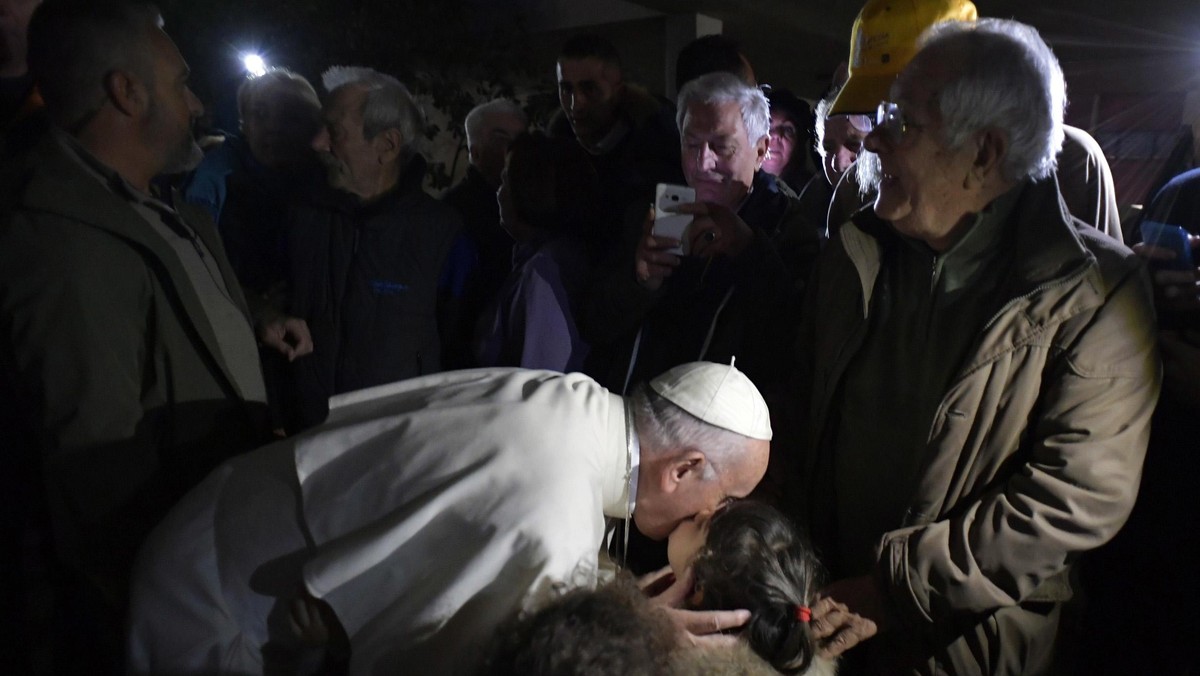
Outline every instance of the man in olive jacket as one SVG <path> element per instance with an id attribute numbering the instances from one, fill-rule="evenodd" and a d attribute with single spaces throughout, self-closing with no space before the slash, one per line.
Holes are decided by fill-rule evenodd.
<path id="1" fill-rule="evenodd" d="M 53 126 L 22 159 L 5 167 L 0 220 L 0 396 L 11 418 L 2 434 L 25 441 L 5 450 L 24 471 L 8 480 L 31 493 L 22 515 L 47 513 L 57 563 L 53 577 L 61 638 L 70 643 L 54 647 L 56 669 L 118 672 L 127 579 L 139 541 L 180 496 L 222 460 L 265 441 L 264 388 L 253 334 L 244 300 L 210 219 L 180 202 L 178 210 L 150 194 L 152 177 L 193 167 L 200 156 L 190 126 L 202 108 L 187 86 L 187 67 L 152 5 L 138 1 L 47 0 L 33 17 L 30 30 L 30 66 L 41 88 Z M 16 514 L 7 513 L 4 526 L 17 529 Z M 5 575 L 6 585 L 21 577 Z"/>
<path id="2" fill-rule="evenodd" d="M 844 673 L 1034 674 L 1059 669 L 1061 605 L 1072 596 L 1067 577 L 1077 556 L 1106 542 L 1122 526 L 1134 502 L 1160 380 L 1150 296 L 1144 271 L 1128 249 L 1070 216 L 1057 193 L 1053 160 L 1062 142 L 1063 78 L 1055 57 L 1033 29 L 1011 21 L 984 20 L 976 24 L 942 23 L 927 34 L 923 49 L 897 80 L 866 145 L 881 158 L 882 176 L 875 205 L 841 228 L 820 260 L 810 284 L 801 332 L 800 412 L 804 439 L 799 456 L 777 448 L 772 455 L 795 461 L 790 491 L 831 571 L 832 580 L 813 612 L 813 632 L 829 655 L 863 644 L 843 659 Z"/>

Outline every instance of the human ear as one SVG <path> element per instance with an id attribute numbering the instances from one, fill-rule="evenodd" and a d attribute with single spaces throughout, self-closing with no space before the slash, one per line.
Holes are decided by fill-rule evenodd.
<path id="1" fill-rule="evenodd" d="M 1002 163 L 1008 152 L 1009 146 L 1007 135 L 997 128 L 987 128 L 977 133 L 974 140 L 975 154 L 967 180 L 969 185 L 982 185 L 991 178 L 995 178 L 1000 175 Z"/>
<path id="2" fill-rule="evenodd" d="M 111 70 L 104 76 L 103 85 L 107 97 L 120 112 L 127 116 L 136 116 L 148 106 L 149 95 L 144 85 L 136 78 L 123 70 Z"/>
<path id="3" fill-rule="evenodd" d="M 702 479 L 706 458 L 702 452 L 692 450 L 681 454 L 669 463 L 663 476 L 663 483 L 662 488 L 665 493 L 670 493 L 681 487 L 684 483 Z"/>
<path id="4" fill-rule="evenodd" d="M 769 151 L 769 135 L 761 138 L 758 141 L 755 148 L 756 156 L 755 166 L 756 170 L 761 169 Z"/>
<path id="5" fill-rule="evenodd" d="M 394 128 L 390 128 L 378 134 L 373 141 L 379 154 L 379 160 L 380 164 L 389 164 L 395 160 L 400 155 L 404 140 L 403 136 L 399 130 Z"/>

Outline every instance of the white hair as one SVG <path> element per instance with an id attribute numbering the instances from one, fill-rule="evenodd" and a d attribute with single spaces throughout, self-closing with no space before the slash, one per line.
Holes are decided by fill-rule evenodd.
<path id="1" fill-rule="evenodd" d="M 976 131 L 990 127 L 1001 129 L 1007 135 L 1009 147 L 1001 169 L 1005 178 L 1016 182 L 1024 178 L 1043 179 L 1054 171 L 1063 140 L 1063 115 L 1066 104 L 1066 89 L 1062 70 L 1055 56 L 1033 27 L 1011 20 L 982 19 L 975 22 L 950 21 L 934 25 L 923 34 L 917 60 L 935 58 L 952 65 L 954 75 L 938 94 L 939 107 L 944 125 L 943 138 L 951 148 L 958 148 Z"/>
<path id="2" fill-rule="evenodd" d="M 352 85 L 366 88 L 367 94 L 363 109 L 363 133 L 368 140 L 388 129 L 396 128 L 403 137 L 403 153 L 405 157 L 416 152 L 425 128 L 425 115 L 405 85 L 395 78 L 370 68 L 353 66 L 335 66 L 326 70 L 322 76 L 323 87 L 331 93 L 342 87 Z"/>
<path id="3" fill-rule="evenodd" d="M 694 449 L 702 451 L 707 459 L 702 477 L 707 481 L 715 479 L 719 472 L 719 468 L 736 462 L 736 457 L 742 453 L 751 439 L 731 431 L 711 425 L 682 409 L 643 384 L 636 389 L 630 397 L 631 406 L 637 425 L 640 443 L 644 452 L 653 453 L 681 449 Z"/>
<path id="4" fill-rule="evenodd" d="M 770 106 L 766 97 L 759 88 L 747 85 L 738 77 L 730 73 L 722 72 L 714 72 L 702 76 L 687 83 L 680 92 L 677 101 L 677 126 L 681 134 L 688 105 L 694 102 L 700 102 L 705 104 L 738 103 L 744 126 L 752 145 L 769 135 L 770 127 Z"/>
<path id="5" fill-rule="evenodd" d="M 262 75 L 246 78 L 238 88 L 236 96 L 239 118 L 244 120 L 248 114 L 251 101 L 257 95 L 269 92 L 290 92 L 297 95 L 307 103 L 311 104 L 316 110 L 320 110 L 320 101 L 316 91 L 308 80 L 301 75 L 285 68 L 272 68 Z"/>
<path id="6" fill-rule="evenodd" d="M 833 103 L 841 89 L 837 88 L 830 95 L 820 100 L 817 104 L 814 111 L 815 117 L 814 129 L 815 133 L 815 149 L 819 156 L 822 160 L 826 159 L 827 153 L 823 144 L 825 133 L 825 126 Z"/>
<path id="7" fill-rule="evenodd" d="M 484 132 L 484 126 L 490 116 L 509 116 L 519 121 L 522 126 L 528 127 L 528 117 L 522 108 L 510 99 L 498 98 L 481 104 L 472 109 L 465 118 L 464 125 L 468 147 L 472 146 L 481 136 Z"/>

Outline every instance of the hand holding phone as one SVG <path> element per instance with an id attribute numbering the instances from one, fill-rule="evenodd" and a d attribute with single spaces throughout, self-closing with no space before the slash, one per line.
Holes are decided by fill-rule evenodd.
<path id="1" fill-rule="evenodd" d="M 667 251 L 676 255 L 688 255 L 688 230 L 694 218 L 691 214 L 672 213 L 668 208 L 682 204 L 695 202 L 696 196 L 694 189 L 686 186 L 660 183 L 656 186 L 654 206 L 654 223 L 651 234 L 657 237 L 671 238 L 679 241 L 679 245 Z"/>

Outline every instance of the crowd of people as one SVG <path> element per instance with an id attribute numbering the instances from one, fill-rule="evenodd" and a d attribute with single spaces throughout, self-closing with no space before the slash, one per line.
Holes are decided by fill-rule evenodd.
<path id="1" fill-rule="evenodd" d="M 1135 222 L 1122 223 L 1104 151 L 1085 131 L 1064 125 L 1067 89 L 1056 55 L 1033 28 L 1014 20 L 980 18 L 969 0 L 866 1 L 852 29 L 850 60 L 815 103 L 761 83 L 737 42 L 720 35 L 697 38 L 678 54 L 673 102 L 626 80 L 617 47 L 595 34 L 570 37 L 552 66 L 561 110 L 535 126 L 517 100 L 485 100 L 462 120 L 470 165 L 463 180 L 438 199 L 426 191 L 425 112 L 402 81 L 370 67 L 330 65 L 318 84 L 282 67 L 242 81 L 236 92 L 240 128 L 201 143 L 193 131 L 204 107 L 188 87 L 189 69 L 155 6 L 144 0 L 0 0 L 3 33 L 0 246 L 0 441 L 12 460 L 3 485 L 3 598 L 19 628 L 3 634 L 6 673 L 921 674 L 1188 673 L 1200 588 L 1186 569 L 1198 509 L 1188 497 L 1200 408 L 1200 175 L 1194 169 L 1167 183 Z M 680 238 L 655 229 L 663 210 L 691 218 Z M 694 191 L 695 201 L 657 205 L 664 184 Z"/>

